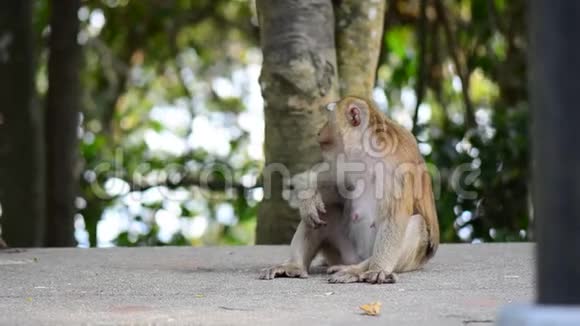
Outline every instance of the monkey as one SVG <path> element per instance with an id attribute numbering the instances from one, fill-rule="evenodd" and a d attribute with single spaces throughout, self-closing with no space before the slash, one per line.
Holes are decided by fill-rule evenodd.
<path id="1" fill-rule="evenodd" d="M 258 278 L 268 280 L 278 277 L 307 277 L 311 262 L 318 253 L 322 254 L 328 264 L 329 282 L 334 283 L 366 282 L 376 284 L 397 282 L 397 273 L 407 272 L 419 269 L 436 254 L 439 243 L 439 227 L 430 177 L 414 136 L 407 130 L 381 113 L 371 100 L 351 96 L 326 105 L 326 122 L 317 135 L 323 161 L 312 168 L 291 178 L 289 204 L 298 209 L 301 219 L 290 245 L 291 256 L 286 262 L 262 270 Z"/>

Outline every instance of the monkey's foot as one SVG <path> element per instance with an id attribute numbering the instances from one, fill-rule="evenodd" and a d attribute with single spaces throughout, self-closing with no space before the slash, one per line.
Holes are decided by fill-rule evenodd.
<path id="1" fill-rule="evenodd" d="M 397 279 L 396 275 L 393 273 L 388 273 L 382 270 L 378 270 L 380 271 L 368 271 L 364 273 L 361 275 L 362 281 L 369 283 L 376 284 L 390 283 L 388 284 L 396 283 Z"/>
<path id="2" fill-rule="evenodd" d="M 362 281 L 362 271 L 355 265 L 336 265 L 328 268 L 327 271 L 329 273 L 333 273 L 328 280 L 331 283 L 351 283 L 358 282 Z"/>
<path id="3" fill-rule="evenodd" d="M 365 282 L 373 284 L 383 284 L 396 283 L 397 279 L 396 275 L 393 273 L 388 273 L 382 270 L 376 271 L 364 271 L 359 265 L 337 265 L 327 268 L 327 273 L 332 274 L 329 278 L 329 283 L 342 283 Z"/>
<path id="4" fill-rule="evenodd" d="M 350 265 L 334 265 L 327 268 L 327 272 L 328 274 L 332 274 L 338 272 L 343 271 L 349 268 L 349 267 L 353 267 Z"/>
<path id="5" fill-rule="evenodd" d="M 302 267 L 296 264 L 291 263 L 287 263 L 263 269 L 259 275 L 259 279 L 268 280 L 275 279 L 273 278 L 280 277 L 306 278 L 307 278 L 308 274 L 306 270 Z"/>

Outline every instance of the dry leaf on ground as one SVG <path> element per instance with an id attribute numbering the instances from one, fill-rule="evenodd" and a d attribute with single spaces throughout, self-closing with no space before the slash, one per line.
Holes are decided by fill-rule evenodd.
<path id="1" fill-rule="evenodd" d="M 359 307 L 362 311 L 363 309 L 364 314 L 372 316 L 376 316 L 380 314 L 380 312 L 382 304 L 381 302 L 373 302 L 371 303 L 362 305 Z"/>

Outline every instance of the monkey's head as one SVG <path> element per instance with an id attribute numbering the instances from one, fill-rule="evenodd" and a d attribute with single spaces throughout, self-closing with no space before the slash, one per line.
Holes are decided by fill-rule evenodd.
<path id="1" fill-rule="evenodd" d="M 369 101 L 355 97 L 346 97 L 336 102 L 329 103 L 325 108 L 327 117 L 327 121 L 318 134 L 318 142 L 326 159 L 329 155 L 347 152 L 359 150 L 363 150 L 363 141 L 369 127 L 373 127 L 380 124 L 383 120 L 382 115 Z"/>

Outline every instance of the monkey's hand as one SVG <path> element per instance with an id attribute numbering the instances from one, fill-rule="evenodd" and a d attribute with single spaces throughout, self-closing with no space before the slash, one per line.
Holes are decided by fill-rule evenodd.
<path id="1" fill-rule="evenodd" d="M 326 222 L 320 218 L 320 213 L 326 213 L 325 206 L 320 192 L 317 187 L 316 180 L 316 173 L 312 171 L 307 171 L 296 175 L 292 178 L 287 191 L 286 192 L 286 197 L 291 207 L 298 209 L 301 218 L 309 227 L 316 228 L 322 225 L 326 225 Z"/>
<path id="2" fill-rule="evenodd" d="M 322 225 L 326 225 L 326 221 L 320 218 L 320 213 L 326 213 L 326 211 L 320 192 L 316 191 L 315 195 L 310 198 L 301 200 L 298 204 L 298 207 L 301 219 L 310 227 L 316 228 Z"/>

